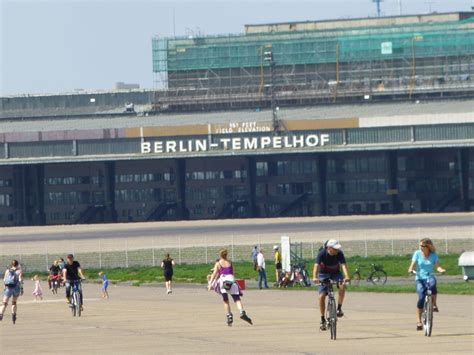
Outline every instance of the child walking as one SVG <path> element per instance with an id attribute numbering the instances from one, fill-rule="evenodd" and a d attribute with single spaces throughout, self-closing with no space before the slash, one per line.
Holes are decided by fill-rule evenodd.
<path id="1" fill-rule="evenodd" d="M 33 293 L 32 293 L 35 298 L 35 301 L 38 301 L 38 299 L 43 300 L 43 294 L 42 287 L 41 287 L 39 275 L 35 275 L 33 278 L 33 280 L 35 283 L 35 287 Z"/>
<path id="2" fill-rule="evenodd" d="M 235 281 L 233 264 L 228 258 L 228 253 L 226 249 L 219 250 L 219 259 L 215 264 L 214 270 L 209 280 L 208 291 L 214 289 L 217 293 L 221 295 L 223 299 L 225 310 L 227 314 L 227 322 L 228 326 L 232 326 L 233 320 L 233 315 L 231 311 L 229 300 L 229 294 L 233 299 L 240 313 L 240 318 L 250 324 L 253 324 L 251 319 L 247 315 L 243 307 L 241 300 L 242 293 L 239 286 Z"/>
<path id="3" fill-rule="evenodd" d="M 109 298 L 108 289 L 108 279 L 105 273 L 101 272 L 100 271 L 98 275 L 101 277 L 102 281 L 102 298 L 108 299 Z"/>

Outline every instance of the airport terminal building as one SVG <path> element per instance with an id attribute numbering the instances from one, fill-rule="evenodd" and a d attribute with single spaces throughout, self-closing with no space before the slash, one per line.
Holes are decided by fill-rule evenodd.
<path id="1" fill-rule="evenodd" d="M 387 18 L 381 23 L 334 22 L 247 26 L 245 35 L 225 38 L 211 37 L 154 41 L 155 72 L 166 73 L 167 89 L 152 93 L 110 93 L 100 97 L 101 109 L 91 100 L 92 94 L 2 98 L 2 114 L 0 124 L 0 226 L 169 220 L 433 212 L 474 210 L 474 101 L 472 75 L 474 71 L 473 13 L 437 15 L 430 19 Z M 114 110 L 135 99 L 151 109 L 138 114 L 121 114 Z M 271 48 L 270 63 L 265 63 L 259 48 Z M 327 53 L 314 52 L 315 44 L 326 43 Z M 207 54 L 215 55 L 215 61 L 192 61 Z M 224 55 L 233 45 L 236 52 L 232 61 Z M 449 34 L 451 41 L 449 46 L 437 40 Z M 52 102 L 63 102 L 58 109 L 49 108 Z M 367 53 L 358 61 L 356 53 L 361 50 Z M 313 52 L 313 57 L 299 55 L 303 51 Z M 379 28 L 379 37 L 367 36 Z M 302 43 L 291 47 L 298 38 Z M 34 115 L 36 105 L 41 115 Z"/>

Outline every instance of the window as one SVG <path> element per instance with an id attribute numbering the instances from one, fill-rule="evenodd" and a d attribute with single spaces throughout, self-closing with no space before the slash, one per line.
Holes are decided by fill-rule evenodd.
<path id="1" fill-rule="evenodd" d="M 4 206 L 9 207 L 7 206 L 12 206 L 13 202 L 12 195 L 10 194 L 0 194 L 0 206 Z"/>
<path id="2" fill-rule="evenodd" d="M 12 180 L 10 179 L 0 179 L 0 187 L 7 187 L 12 186 Z"/>
<path id="3" fill-rule="evenodd" d="M 290 194 L 290 184 L 286 183 L 279 183 L 281 184 L 277 184 L 277 195 L 285 195 Z"/>
<path id="4" fill-rule="evenodd" d="M 256 186 L 256 196 L 260 197 L 268 195 L 267 194 L 267 190 L 266 192 L 267 186 L 267 184 L 263 183 L 257 183 Z"/>
<path id="5" fill-rule="evenodd" d="M 257 176 L 268 176 L 268 163 L 266 162 L 257 162 L 256 165 L 256 172 Z"/>

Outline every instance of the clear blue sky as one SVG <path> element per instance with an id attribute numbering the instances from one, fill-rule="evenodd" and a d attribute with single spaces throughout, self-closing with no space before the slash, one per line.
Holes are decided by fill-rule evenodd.
<path id="1" fill-rule="evenodd" d="M 151 0 L 124 1 L 118 0 L 87 1 L 1 0 L 0 95 L 35 93 L 53 93 L 71 91 L 78 88 L 89 90 L 100 89 L 111 89 L 116 81 L 139 83 L 142 88 L 153 88 L 153 77 L 151 59 L 151 39 L 153 35 L 165 36 L 184 35 L 189 29 L 207 34 L 230 33 L 242 33 L 244 24 L 375 16 L 377 7 L 369 0 L 211 0 L 204 1 L 182 0 L 169 1 Z M 403 14 L 427 13 L 430 6 L 432 11 L 442 12 L 453 11 L 469 11 L 474 4 L 474 0 L 402 0 Z M 386 0 L 381 4 L 383 15 L 398 15 L 398 0 Z"/>

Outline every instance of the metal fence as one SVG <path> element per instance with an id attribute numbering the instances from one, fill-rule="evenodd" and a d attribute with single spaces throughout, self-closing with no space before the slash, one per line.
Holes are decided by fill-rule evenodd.
<path id="1" fill-rule="evenodd" d="M 144 266 L 159 266 L 166 253 L 170 253 L 178 264 L 213 263 L 220 248 L 227 248 L 233 261 L 251 261 L 251 249 L 256 245 L 264 250 L 267 260 L 271 260 L 273 245 L 279 244 L 280 237 L 262 236 L 263 237 L 241 236 L 213 237 L 177 237 L 165 239 L 159 238 L 100 239 L 73 241 L 68 240 L 40 243 L 15 243 L 2 248 L 0 259 L 0 265 L 8 265 L 11 259 L 18 259 L 30 271 L 47 271 L 54 260 L 72 252 L 85 269 L 92 268 L 97 269 Z M 362 256 L 409 255 L 418 247 L 419 239 L 415 237 L 410 239 L 381 239 L 367 238 L 359 240 L 342 240 L 343 250 L 347 256 Z M 455 253 L 459 254 L 466 250 L 474 250 L 474 238 L 459 238 L 447 237 L 438 239 L 433 239 L 439 254 Z M 292 238 L 291 242 L 302 242 L 303 258 L 309 259 L 315 257 L 324 240 L 306 238 Z"/>

